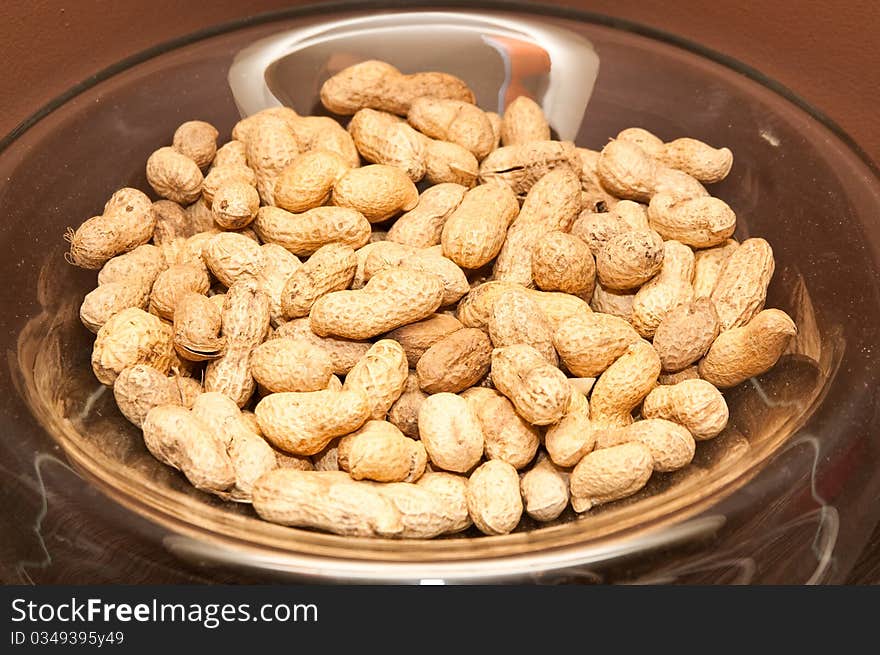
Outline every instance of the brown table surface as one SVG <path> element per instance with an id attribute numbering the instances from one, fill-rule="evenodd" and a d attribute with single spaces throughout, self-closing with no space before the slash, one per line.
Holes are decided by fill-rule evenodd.
<path id="1" fill-rule="evenodd" d="M 875 161 L 880 161 L 880 130 L 876 129 L 876 107 L 880 105 L 880 49 L 876 48 L 876 35 L 880 29 L 880 7 L 875 0 L 826 1 L 810 0 L 783 0 L 773 3 L 742 2 L 738 0 L 717 0 L 709 6 L 698 0 L 560 0 L 554 4 L 592 11 L 640 22 L 695 41 L 740 60 L 788 86 L 843 127 Z M 10 131 L 36 109 L 77 82 L 127 56 L 164 41 L 207 27 L 258 13 L 309 3 L 295 0 L 215 0 L 207 13 L 200 3 L 180 3 L 175 0 L 114 0 L 111 11 L 108 2 L 72 3 L 55 0 L 35 4 L 27 0 L 7 0 L 0 5 L 0 106 L 0 135 Z M 849 579 L 853 583 L 880 583 L 880 530 L 879 526 Z"/>

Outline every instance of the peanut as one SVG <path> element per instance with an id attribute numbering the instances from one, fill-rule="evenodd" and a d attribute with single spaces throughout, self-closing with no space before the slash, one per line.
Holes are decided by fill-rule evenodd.
<path id="1" fill-rule="evenodd" d="M 396 341 L 403 347 L 410 367 L 415 368 L 420 359 L 429 348 L 454 332 L 463 328 L 462 324 L 454 317 L 444 314 L 433 314 L 427 318 L 393 330 L 387 334 L 388 338 Z"/>
<path id="2" fill-rule="evenodd" d="M 394 242 L 417 248 L 425 248 L 440 244 L 442 231 L 447 220 L 460 204 L 468 189 L 460 184 L 445 183 L 433 186 L 421 193 L 416 207 L 400 216 L 388 231 L 388 240 Z"/>
<path id="3" fill-rule="evenodd" d="M 444 503 L 445 510 L 449 518 L 450 526 L 446 532 L 450 533 L 461 532 L 469 527 L 472 523 L 468 510 L 467 499 L 467 478 L 463 476 L 441 471 L 427 472 L 418 479 L 417 486 L 428 490 L 439 496 Z"/>
<path id="4" fill-rule="evenodd" d="M 668 313 L 678 305 L 690 303 L 693 298 L 694 253 L 691 249 L 677 241 L 669 240 L 663 244 L 664 255 L 661 270 L 656 276 L 644 284 L 635 295 L 633 302 L 632 323 L 641 336 L 648 338 L 652 337 L 657 327 Z"/>
<path id="5" fill-rule="evenodd" d="M 500 460 L 489 460 L 476 469 L 469 478 L 467 489 L 467 500 L 469 512 L 477 528 L 486 535 L 497 535 L 510 533 L 518 524 L 522 514 L 523 508 L 519 485 L 519 478 L 515 468 L 509 464 Z"/>
<path id="6" fill-rule="evenodd" d="M 492 345 L 498 348 L 518 344 L 525 344 L 537 350 L 548 363 L 554 366 L 558 365 L 558 357 L 553 342 L 553 332 L 548 321 L 538 305 L 524 290 L 513 290 L 509 293 L 501 296 L 493 303 L 487 326 Z"/>
<path id="7" fill-rule="evenodd" d="M 714 341 L 703 359 L 699 362 L 699 373 L 702 378 L 720 388 L 733 387 L 750 378 L 761 374 L 774 366 L 791 340 L 797 333 L 797 327 L 789 316 L 780 310 L 768 309 L 758 313 L 744 326 L 733 328 L 719 335 Z"/>
<path id="8" fill-rule="evenodd" d="M 591 397 L 591 420 L 598 424 L 624 427 L 632 422 L 631 413 L 656 385 L 661 368 L 659 357 L 653 347 L 645 341 L 637 341 L 629 346 L 626 352 L 622 355 L 602 373 L 596 382 Z"/>
<path id="9" fill-rule="evenodd" d="M 567 467 L 573 466 L 579 462 L 583 456 L 592 451 L 596 444 L 597 434 L 590 422 L 590 410 L 589 403 L 585 395 L 569 383 L 571 390 L 568 404 L 564 416 L 557 422 L 547 427 L 544 436 L 544 444 L 547 452 L 554 465 Z"/>
<path id="10" fill-rule="evenodd" d="M 219 357 L 225 344 L 225 339 L 219 336 L 221 328 L 221 312 L 222 308 L 205 296 L 194 292 L 187 292 L 178 298 L 173 314 L 174 338 L 174 347 L 179 356 L 189 361 L 205 361 Z"/>
<path id="11" fill-rule="evenodd" d="M 347 374 L 343 387 L 345 391 L 359 392 L 369 400 L 369 416 L 373 419 L 383 419 L 393 404 L 402 394 L 406 384 L 408 373 L 408 366 L 405 353 L 399 343 L 388 339 L 382 339 L 371 346 L 364 355 Z"/>
<path id="12" fill-rule="evenodd" d="M 156 193 L 160 196 L 181 204 L 189 204 L 200 198 L 203 176 L 196 162 L 170 147 L 162 147 L 149 156 L 146 167 L 146 173 L 147 181 Z"/>
<path id="13" fill-rule="evenodd" d="M 517 196 L 525 196 L 536 182 L 549 172 L 558 167 L 569 167 L 573 170 L 580 170 L 580 161 L 572 142 L 548 141 L 537 141 L 498 148 L 483 159 L 480 165 L 480 180 L 483 184 L 493 181 L 508 185 Z"/>
<path id="14" fill-rule="evenodd" d="M 681 304 L 669 311 L 654 332 L 653 345 L 660 358 L 662 369 L 667 372 L 681 371 L 694 363 L 706 354 L 718 334 L 718 318 L 711 300 L 706 297 L 701 297 L 688 304 Z"/>
<path id="15" fill-rule="evenodd" d="M 482 110 L 469 102 L 427 96 L 413 99 L 407 114 L 407 120 L 410 124 L 428 137 L 457 144 L 469 150 L 478 159 L 483 159 L 491 151 L 494 144 L 494 133 L 489 119 Z"/>
<path id="16" fill-rule="evenodd" d="M 658 386 L 646 396 L 641 412 L 645 418 L 659 418 L 669 420 L 679 424 L 686 428 L 696 440 L 706 440 L 717 436 L 727 424 L 729 415 L 728 408 L 723 396 L 711 383 L 701 379 L 683 381 L 673 385 Z"/>
<path id="17" fill-rule="evenodd" d="M 293 213 L 301 213 L 324 204 L 330 199 L 331 191 L 338 180 L 349 170 L 349 166 L 341 156 L 333 152 L 321 150 L 312 150 L 296 156 L 278 175 L 275 184 L 273 197 L 277 206 Z"/>
<path id="18" fill-rule="evenodd" d="M 259 244 L 241 234 L 230 232 L 222 232 L 207 239 L 202 250 L 202 256 L 208 269 L 218 281 L 228 287 L 239 281 L 256 280 L 264 267 L 264 258 Z"/>
<path id="19" fill-rule="evenodd" d="M 176 151 L 194 161 L 200 169 L 205 169 L 213 161 L 217 148 L 217 138 L 219 134 L 215 127 L 209 123 L 197 120 L 184 122 L 174 131 L 172 146 Z"/>
<path id="20" fill-rule="evenodd" d="M 589 312 L 573 316 L 559 327 L 553 335 L 553 343 L 565 367 L 574 375 L 580 377 L 596 377 L 604 371 L 632 345 L 639 341 L 639 334 L 625 321 L 609 314 Z"/>
<path id="21" fill-rule="evenodd" d="M 655 276 L 662 268 L 664 256 L 663 240 L 655 231 L 628 231 L 611 238 L 598 254 L 596 260 L 597 276 L 600 283 L 605 287 L 615 290 L 626 290 L 640 286 Z"/>
<path id="22" fill-rule="evenodd" d="M 403 483 L 374 484 L 381 495 L 391 502 L 400 514 L 403 527 L 400 537 L 422 539 L 435 537 L 441 534 L 460 531 L 461 520 L 459 507 L 450 504 L 446 497 L 418 484 Z"/>
<path id="23" fill-rule="evenodd" d="M 482 185 L 470 190 L 465 194 L 457 208 L 449 215 L 442 228 L 441 239 L 444 255 L 465 269 L 476 269 L 488 263 L 497 256 L 503 245 L 508 227 L 515 219 L 519 211 L 519 207 L 516 198 L 508 188 L 500 185 Z"/>
<path id="24" fill-rule="evenodd" d="M 178 240 L 186 239 L 195 233 L 194 227 L 189 220 L 189 216 L 183 207 L 175 202 L 163 199 L 152 203 L 152 210 L 156 221 L 152 237 L 153 243 L 160 247 L 165 246 Z"/>
<path id="25" fill-rule="evenodd" d="M 253 185 L 240 181 L 235 181 L 226 184 L 218 189 L 213 196 L 212 207 L 215 222 L 224 229 L 231 230 L 238 230 L 247 227 L 254 219 L 260 204 L 260 197 Z"/>
<path id="26" fill-rule="evenodd" d="M 420 435 L 431 463 L 440 468 L 450 471 L 464 473 L 473 468 L 482 458 L 484 447 L 484 438 L 480 422 L 473 408 L 465 399 L 450 393 L 440 393 L 429 396 L 420 406 L 418 421 Z"/>
<path id="27" fill-rule="evenodd" d="M 650 449 L 638 440 L 608 448 L 596 450 L 585 456 L 573 469 L 570 478 L 570 486 L 573 508 L 579 513 L 590 509 L 598 505 L 624 498 L 637 492 L 646 484 L 653 470 L 653 457 Z"/>
<path id="28" fill-rule="evenodd" d="M 596 274 L 595 260 L 587 244 L 575 236 L 559 231 L 551 231 L 539 238 L 535 243 L 532 254 L 532 276 L 538 288 L 547 291 L 558 291 L 590 299 L 594 290 Z"/>
<path id="29" fill-rule="evenodd" d="M 421 135 L 408 124 L 392 114 L 365 108 L 356 112 L 349 123 L 348 130 L 359 153 L 370 163 L 394 166 L 403 170 L 414 183 L 426 176 L 425 145 Z"/>
<path id="30" fill-rule="evenodd" d="M 143 364 L 153 367 L 165 375 L 169 372 L 173 357 L 173 337 L 171 327 L 156 317 L 138 308 L 128 308 L 114 315 L 99 329 L 93 348 L 91 361 L 94 374 L 102 384 L 112 385 L 120 373 L 126 368 L 139 364 Z"/>
<path id="31" fill-rule="evenodd" d="M 341 470 L 347 470 L 354 480 L 372 480 L 380 482 L 413 482 L 423 474 L 426 464 L 425 448 L 421 443 L 403 435 L 401 431 L 392 424 L 382 420 L 369 420 L 359 429 L 340 439 L 338 447 L 338 460 Z"/>
<path id="32" fill-rule="evenodd" d="M 712 247 L 723 243 L 732 235 L 736 227 L 736 216 L 729 206 L 721 200 L 711 197 L 697 197 L 681 199 L 670 193 L 665 192 L 655 194 L 651 199 L 648 210 L 649 226 L 667 240 L 672 239 L 696 248 Z"/>
<path id="33" fill-rule="evenodd" d="M 662 373 L 658 378 L 658 383 L 662 385 L 672 385 L 685 380 L 696 379 L 700 378 L 697 365 L 692 365 L 674 373 Z"/>
<path id="34" fill-rule="evenodd" d="M 444 294 L 440 304 L 444 306 L 453 304 L 469 291 L 469 285 L 464 272 L 451 260 L 439 254 L 439 249 L 423 249 L 411 251 L 407 251 L 405 246 L 394 245 L 402 249 L 398 253 L 387 249 L 376 249 L 370 252 L 364 264 L 363 278 L 366 282 L 378 271 L 393 266 L 397 266 L 404 269 L 434 274 L 441 278 L 444 288 Z"/>
<path id="35" fill-rule="evenodd" d="M 734 239 L 728 239 L 721 245 L 697 251 L 695 255 L 695 269 L 693 285 L 695 298 L 710 297 L 721 270 L 726 260 L 740 244 Z"/>
<path id="36" fill-rule="evenodd" d="M 629 426 L 606 433 L 596 446 L 600 449 L 611 447 L 624 443 L 639 442 L 648 447 L 651 453 L 654 472 L 671 472 L 685 467 L 693 460 L 696 446 L 695 440 L 687 429 L 676 423 L 662 419 L 652 418 L 635 422 Z"/>
<path id="37" fill-rule="evenodd" d="M 152 287 L 149 304 L 149 311 L 164 319 L 173 320 L 175 309 L 182 298 L 190 293 L 205 294 L 210 290 L 210 280 L 204 269 L 187 264 L 175 264 L 158 275 Z"/>
<path id="38" fill-rule="evenodd" d="M 665 144 L 660 152 L 655 156 L 667 166 L 683 171 L 703 183 L 713 183 L 721 181 L 728 175 L 733 163 L 733 156 L 731 151 L 727 148 L 716 149 L 698 140 L 690 138 L 679 138 Z"/>
<path id="39" fill-rule="evenodd" d="M 284 120 L 271 116 L 264 116 L 256 123 L 245 141 L 248 165 L 255 172 L 258 192 L 264 203 L 274 205 L 274 190 L 276 181 L 281 172 L 300 154 L 297 141 Z"/>
<path id="40" fill-rule="evenodd" d="M 301 266 L 301 262 L 297 257 L 281 246 L 273 243 L 266 243 L 260 247 L 262 263 L 257 279 L 261 287 L 268 297 L 271 324 L 276 328 L 285 321 L 282 300 L 285 287 L 288 281 Z"/>
<path id="41" fill-rule="evenodd" d="M 312 331 L 309 318 L 293 319 L 280 325 L 270 338 L 279 338 L 288 337 L 308 342 L 313 349 L 322 351 L 327 354 L 331 362 L 333 373 L 339 375 L 346 375 L 351 369 L 366 353 L 371 346 L 370 342 L 355 341 L 327 336 L 318 336 Z"/>
<path id="42" fill-rule="evenodd" d="M 421 389 L 430 394 L 445 392 L 457 393 L 474 385 L 489 372 L 492 354 L 492 343 L 484 332 L 475 328 L 463 328 L 454 331 L 430 346 L 419 359 L 416 368 Z"/>
<path id="43" fill-rule="evenodd" d="M 469 187 L 473 186 L 479 174 L 479 165 L 476 158 L 469 150 L 458 144 L 424 137 L 425 174 L 424 179 L 431 184 L 453 183 Z"/>
<path id="44" fill-rule="evenodd" d="M 478 419 L 483 432 L 485 457 L 490 460 L 498 459 L 508 463 L 517 469 L 522 469 L 534 459 L 540 440 L 539 431 L 519 416 L 511 402 L 501 394 L 491 389 L 472 387 L 460 394 L 473 409 Z"/>
<path id="45" fill-rule="evenodd" d="M 564 374 L 555 367 L 547 363 L 541 354 L 530 346 L 518 344 L 494 349 L 492 356 L 492 380 L 497 389 L 511 400 L 517 411 L 532 425 L 547 425 L 557 421 L 564 415 L 570 396 L 570 391 Z"/>
<path id="46" fill-rule="evenodd" d="M 404 434 L 413 438 L 419 438 L 418 416 L 421 405 L 428 396 L 420 389 L 418 375 L 410 372 L 403 392 L 388 411 L 387 420 L 396 427 Z"/>
<path id="47" fill-rule="evenodd" d="M 238 165 L 247 166 L 246 146 L 244 142 L 239 140 L 233 139 L 216 149 L 215 157 L 214 155 L 211 168 L 214 169 L 229 165 Z"/>
<path id="48" fill-rule="evenodd" d="M 143 364 L 138 364 L 126 368 L 118 375 L 113 385 L 113 394 L 120 412 L 131 422 L 140 428 L 147 414 L 152 408 L 160 405 L 183 404 L 175 379 L 167 376 L 160 371 L 150 366 Z"/>
<path id="49" fill-rule="evenodd" d="M 315 391 L 327 388 L 332 374 L 332 362 L 326 352 L 314 348 L 310 343 L 289 338 L 278 338 L 269 340 L 256 347 L 251 353 L 250 362 L 251 374 L 257 383 L 272 393 L 287 392 L 302 392 Z"/>
<path id="50" fill-rule="evenodd" d="M 532 468 L 521 477 L 520 484 L 525 512 L 534 519 L 543 522 L 556 520 L 569 504 L 569 493 L 568 474 L 557 467 L 547 458 L 540 458 Z"/>
<path id="51" fill-rule="evenodd" d="M 742 242 L 725 261 L 710 297 L 714 303 L 722 332 L 748 323 L 763 307 L 769 283 L 775 268 L 775 264 L 772 250 L 768 242 L 760 238 L 751 238 Z"/>
<path id="52" fill-rule="evenodd" d="M 358 168 L 350 169 L 336 181 L 333 187 L 332 200 L 334 205 L 353 209 L 358 211 L 371 223 L 381 222 L 414 208 L 418 202 L 418 191 L 413 183 L 401 169 L 390 166 L 374 164 Z"/>
<path id="53" fill-rule="evenodd" d="M 368 243 L 370 236 L 370 224 L 360 212 L 348 207 L 315 207 L 301 214 L 293 214 L 282 209 L 274 207 L 263 207 L 258 210 L 253 226 L 260 239 L 266 243 L 272 243 L 282 246 L 296 256 L 309 256 L 327 243 L 340 243 L 357 249 Z"/>
<path id="54" fill-rule="evenodd" d="M 509 146 L 535 141 L 545 141 L 550 139 L 550 128 L 540 106 L 532 99 L 526 96 L 519 96 L 506 107 L 500 126 L 500 140 L 502 145 Z"/>
<path id="55" fill-rule="evenodd" d="M 150 279 L 154 281 L 158 274 L 167 267 L 166 263 L 160 249 L 154 245 L 144 244 L 124 254 L 118 255 L 107 261 L 99 271 L 97 279 L 99 285 L 121 282 L 134 278 Z"/>
<path id="56" fill-rule="evenodd" d="M 215 196 L 221 189 L 230 184 L 245 184 L 251 187 L 255 187 L 257 183 L 257 177 L 254 171 L 243 162 L 239 164 L 229 164 L 212 167 L 205 176 L 202 186 L 202 200 L 193 204 L 194 210 L 197 206 L 200 212 L 205 206 L 210 210 Z"/>
<path id="57" fill-rule="evenodd" d="M 125 309 L 133 307 L 144 309 L 148 309 L 151 288 L 155 278 L 137 276 L 123 281 L 101 284 L 86 295 L 80 308 L 79 316 L 83 324 L 91 331 L 95 333 L 114 315 Z"/>
<path id="58" fill-rule="evenodd" d="M 637 290 L 622 291 L 605 288 L 599 283 L 597 283 L 590 301 L 590 307 L 594 312 L 609 314 L 619 318 L 631 324 L 633 304 Z"/>
<path id="59" fill-rule="evenodd" d="M 348 288 L 354 276 L 357 265 L 355 253 L 351 247 L 342 244 L 330 243 L 320 248 L 301 266 L 293 273 L 284 286 L 281 297 L 281 304 L 284 316 L 291 318 L 306 316 L 317 300 L 326 294 Z"/>

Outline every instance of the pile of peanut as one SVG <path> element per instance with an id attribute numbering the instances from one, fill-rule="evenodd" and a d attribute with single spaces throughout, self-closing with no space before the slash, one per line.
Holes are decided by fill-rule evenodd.
<path id="1" fill-rule="evenodd" d="M 476 527 L 487 535 L 509 534 L 526 513 L 539 522 L 555 520 L 570 505 L 577 514 L 638 492 L 654 472 L 672 472 L 691 463 L 697 442 L 714 438 L 727 426 L 728 408 L 721 392 L 773 367 L 797 329 L 785 312 L 763 308 L 775 261 L 770 246 L 761 238 L 734 241 L 735 213 L 703 187 L 728 175 L 733 154 L 687 137 L 665 143 L 642 128 L 625 129 L 599 152 L 551 139 L 550 126 L 535 101 L 519 96 L 501 116 L 480 109 L 464 81 L 441 72 L 404 74 L 388 64 L 370 60 L 334 74 L 321 88 L 325 109 L 350 119 L 346 127 L 329 116 L 301 116 L 288 107 L 269 108 L 236 123 L 230 141 L 217 148 L 218 130 L 202 121 L 185 122 L 146 162 L 147 181 L 160 200 L 128 187 L 114 193 L 100 214 L 69 233 L 71 263 L 98 272 L 98 286 L 82 301 L 81 320 L 94 333 L 93 373 L 112 390 L 121 413 L 142 430 L 146 446 L 157 459 L 181 471 L 195 487 L 227 499 L 250 503 L 266 521 L 356 536 L 428 538 Z"/>

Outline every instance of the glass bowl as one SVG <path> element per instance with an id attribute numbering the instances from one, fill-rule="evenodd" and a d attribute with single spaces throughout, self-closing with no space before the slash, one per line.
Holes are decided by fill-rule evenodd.
<path id="1" fill-rule="evenodd" d="M 197 118 L 213 122 L 225 140 L 240 114 L 226 78 L 237 55 L 262 38 L 366 14 L 363 10 L 295 9 L 200 33 L 134 57 L 86 81 L 46 107 L 0 143 L 0 205 L 3 215 L 0 301 L 8 366 L 5 370 L 0 461 L 5 473 L 0 523 L 11 537 L 0 559 L 10 581 L 66 581 L 77 571 L 89 581 L 145 578 L 165 581 L 298 579 L 328 581 L 438 582 L 535 581 L 835 582 L 844 580 L 880 515 L 878 420 L 878 274 L 880 191 L 877 170 L 839 129 L 783 88 L 748 68 L 691 44 L 630 24 L 563 9 L 494 3 L 478 13 L 483 19 L 513 19 L 587 39 L 599 61 L 594 85 L 589 69 L 571 79 L 589 99 L 575 138 L 578 144 L 596 149 L 625 126 L 643 126 L 665 139 L 688 135 L 731 148 L 736 155 L 732 174 L 711 191 L 732 205 L 739 218 L 737 239 L 759 234 L 772 242 L 778 263 L 767 304 L 785 309 L 798 323 L 799 335 L 775 369 L 728 392 L 731 426 L 715 440 L 700 444 L 693 464 L 678 473 L 654 476 L 642 493 L 578 517 L 569 511 L 552 524 L 523 523 L 514 534 L 487 538 L 472 532 L 432 541 L 357 539 L 277 526 L 259 520 L 249 506 L 227 503 L 192 489 L 180 474 L 158 463 L 147 453 L 138 430 L 119 415 L 110 392 L 94 379 L 89 363 L 92 336 L 78 321 L 78 305 L 95 283 L 95 273 L 72 268 L 64 262 L 64 230 L 97 213 L 114 189 L 128 185 L 147 190 L 143 164 L 182 121 Z M 368 34 L 358 50 L 337 42 L 321 60 L 280 73 L 296 94 L 288 99 L 300 111 L 312 109 L 321 81 L 347 64 L 370 55 Z M 434 45 L 410 41 L 416 52 L 397 51 L 393 64 L 446 70 L 449 54 L 440 38 Z M 478 90 L 490 86 L 487 70 L 509 84 L 501 49 L 458 72 Z M 546 65 L 519 80 L 540 94 L 547 90 Z"/>

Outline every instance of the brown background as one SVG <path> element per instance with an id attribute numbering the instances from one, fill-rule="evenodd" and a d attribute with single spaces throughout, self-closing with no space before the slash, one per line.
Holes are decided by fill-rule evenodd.
<path id="1" fill-rule="evenodd" d="M 617 0 L 560 0 L 556 3 L 637 21 L 691 39 L 745 62 L 781 82 L 829 115 L 856 139 L 875 161 L 880 161 L 880 131 L 877 127 L 877 109 L 880 105 L 880 50 L 877 46 L 877 35 L 880 31 L 880 4 L 875 0 L 779 0 L 772 2 L 754 0 Z M 294 0 L 215 0 L 211 3 L 153 0 L 4 0 L 0 5 L 0 134 L 5 134 L 45 102 L 91 74 L 127 56 L 161 42 L 207 26 L 289 6 L 308 4 Z"/>

